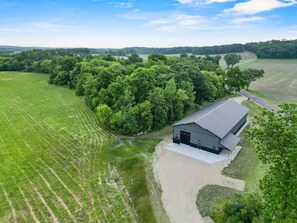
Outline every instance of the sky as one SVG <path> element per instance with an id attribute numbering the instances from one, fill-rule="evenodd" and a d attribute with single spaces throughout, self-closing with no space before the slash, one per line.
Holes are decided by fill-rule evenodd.
<path id="1" fill-rule="evenodd" d="M 102 48 L 117 48 L 137 46 L 154 47 L 195 46 L 215 45 L 235 43 L 242 43 L 275 39 L 297 39 L 297 0 L 158 0 L 52 0 L 0 0 L 0 45 L 8 45 L 50 47 L 79 47 Z"/>

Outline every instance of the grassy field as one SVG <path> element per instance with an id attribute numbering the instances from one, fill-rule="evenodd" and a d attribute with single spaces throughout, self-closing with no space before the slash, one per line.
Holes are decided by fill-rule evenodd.
<path id="1" fill-rule="evenodd" d="M 244 69 L 248 68 L 263 69 L 265 72 L 264 78 L 262 78 L 252 83 L 250 87 L 252 93 L 269 101 L 273 103 L 278 104 L 285 102 L 297 102 L 297 59 L 257 59 L 256 55 L 248 52 L 240 53 L 242 60 L 239 65 L 239 66 Z M 226 67 L 226 66 L 223 60 L 221 62 L 221 66 Z"/>
<path id="2" fill-rule="evenodd" d="M 0 222 L 136 222 L 140 220 L 144 222 L 155 222 L 150 201 L 150 195 L 146 185 L 145 168 L 145 157 L 150 156 L 162 136 L 157 137 L 119 138 L 99 127 L 96 115 L 87 108 L 83 99 L 75 96 L 74 92 L 66 88 L 58 87 L 47 84 L 48 75 L 25 73 L 7 73 L 0 73 L 0 216 Z"/>

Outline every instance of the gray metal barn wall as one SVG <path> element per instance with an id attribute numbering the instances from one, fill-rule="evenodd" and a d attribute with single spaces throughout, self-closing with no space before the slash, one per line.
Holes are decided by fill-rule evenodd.
<path id="1" fill-rule="evenodd" d="M 234 132 L 237 132 L 240 127 L 244 124 L 245 121 L 246 123 L 247 117 L 247 113 L 236 125 L 232 128 L 230 132 L 234 134 L 236 133 Z"/>
<path id="2" fill-rule="evenodd" d="M 207 130 L 206 130 L 202 128 L 196 124 L 187 124 L 183 125 L 173 126 L 173 138 L 177 137 L 176 136 L 180 137 L 180 131 L 184 131 L 189 132 L 191 133 L 191 137 L 190 142 L 197 145 L 198 144 L 198 140 L 200 140 L 201 146 L 216 150 L 219 150 L 219 138 Z"/>

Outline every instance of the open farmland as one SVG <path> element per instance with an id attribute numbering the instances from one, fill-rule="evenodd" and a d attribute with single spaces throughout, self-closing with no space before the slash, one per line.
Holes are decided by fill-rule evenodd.
<path id="1" fill-rule="evenodd" d="M 100 128 L 94 113 L 87 108 L 83 99 L 75 96 L 72 90 L 49 85 L 47 83 L 48 76 L 41 74 L 19 73 L 0 73 L 0 193 L 0 222 L 135 222 L 137 218 L 122 178 L 116 168 L 107 161 L 103 159 L 101 155 L 107 143 L 113 142 L 116 138 L 110 133 Z"/>
<path id="2" fill-rule="evenodd" d="M 277 104 L 285 102 L 297 102 L 297 59 L 257 59 L 255 55 L 251 53 L 246 52 L 240 54 L 243 58 L 239 65 L 242 69 L 248 68 L 263 69 L 265 72 L 264 78 L 259 79 L 251 84 L 250 89 L 253 93 L 270 101 Z M 220 63 L 225 66 L 223 59 Z"/>

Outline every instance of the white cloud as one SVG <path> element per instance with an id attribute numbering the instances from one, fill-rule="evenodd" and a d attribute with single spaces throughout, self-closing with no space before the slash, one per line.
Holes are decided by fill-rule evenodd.
<path id="1" fill-rule="evenodd" d="M 133 6 L 131 2 L 121 2 L 117 3 L 114 7 L 119 8 L 132 8 Z"/>
<path id="2" fill-rule="evenodd" d="M 253 17 L 249 17 L 235 18 L 231 20 L 231 23 L 238 24 L 253 22 L 264 20 L 266 18 L 262 17 L 255 16 Z"/>
<path id="3" fill-rule="evenodd" d="M 177 0 L 179 3 L 184 4 L 190 4 L 194 2 L 194 0 Z"/>
<path id="4" fill-rule="evenodd" d="M 249 15 L 256 14 L 262 12 L 268 11 L 279 8 L 288 7 L 292 6 L 296 4 L 297 4 L 297 0 L 247 0 L 249 1 L 242 2 L 235 4 L 233 8 L 223 10 L 225 14 L 247 15 Z"/>
<path id="5" fill-rule="evenodd" d="M 18 32 L 29 33 L 49 33 L 47 32 L 56 33 L 62 33 L 66 31 L 72 31 L 76 29 L 76 27 L 74 26 L 60 24 L 56 23 L 46 22 L 27 22 L 29 23 L 24 23 L 18 24 L 14 27 L 0 27 L 0 34 L 1 32 L 8 33 Z"/>
<path id="6" fill-rule="evenodd" d="M 55 23 L 45 22 L 29 22 L 31 23 L 27 23 L 23 24 L 24 27 L 31 30 L 42 31 L 54 31 L 54 32 L 58 31 L 62 31 L 66 29 L 73 28 L 72 26 Z"/>
<path id="7" fill-rule="evenodd" d="M 17 32 L 24 31 L 22 29 L 18 28 L 11 28 L 1 27 L 0 29 L 0 33 L 3 32 L 4 33 Z"/>
<path id="8" fill-rule="evenodd" d="M 203 5 L 217 3 L 232 2 L 237 1 L 235 0 L 177 0 L 180 4 L 185 5 Z"/>
<path id="9" fill-rule="evenodd" d="M 203 17 L 199 16 L 200 15 L 195 16 L 184 14 L 175 14 L 165 18 L 154 19 L 150 21 L 150 25 L 157 27 L 157 29 L 164 31 L 174 31 L 180 29 L 197 29 L 202 26 L 206 26 L 207 22 Z"/>
<path id="10" fill-rule="evenodd" d="M 209 4 L 214 3 L 219 3 L 230 2 L 234 2 L 237 0 L 207 0 L 206 2 Z"/>

